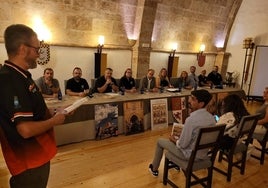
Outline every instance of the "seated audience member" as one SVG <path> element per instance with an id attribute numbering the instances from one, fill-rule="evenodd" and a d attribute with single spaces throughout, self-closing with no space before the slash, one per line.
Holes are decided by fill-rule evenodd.
<path id="1" fill-rule="evenodd" d="M 132 93 L 136 92 L 135 81 L 133 77 L 132 76 L 132 72 L 131 68 L 127 68 L 124 73 L 124 74 L 121 78 L 119 84 L 119 88 L 124 88 L 124 91 L 127 92 Z"/>
<path id="2" fill-rule="evenodd" d="M 118 86 L 115 79 L 112 76 L 113 70 L 110 68 L 106 68 L 105 70 L 105 74 L 97 79 L 95 83 L 95 85 L 94 92 L 103 93 L 114 92 L 118 92 L 119 90 Z"/>
<path id="3" fill-rule="evenodd" d="M 192 85 L 193 85 L 191 79 L 188 78 L 188 73 L 186 71 L 182 71 L 180 77 L 178 78 L 178 82 L 179 88 L 187 89 L 191 89 L 193 88 Z"/>
<path id="4" fill-rule="evenodd" d="M 154 76 L 155 71 L 152 69 L 148 69 L 147 75 L 140 80 L 140 90 L 142 90 L 152 92 L 157 92 L 158 90 L 158 88 L 156 86 L 156 80 Z"/>
<path id="5" fill-rule="evenodd" d="M 43 76 L 37 79 L 36 82 L 36 83 L 39 88 L 41 93 L 44 98 L 56 98 L 58 97 L 58 93 L 61 92 L 58 80 L 53 78 L 54 74 L 54 73 L 53 69 L 49 68 L 46 68 L 44 71 Z"/>
<path id="6" fill-rule="evenodd" d="M 66 94 L 70 96 L 77 96 L 84 97 L 88 95 L 89 93 L 89 87 L 88 83 L 85 78 L 84 80 L 82 77 L 82 72 L 81 68 L 77 67 L 75 67 L 73 71 L 73 78 L 69 79 L 66 84 Z"/>
<path id="7" fill-rule="evenodd" d="M 167 75 L 167 70 L 166 68 L 162 68 L 159 73 L 158 77 L 156 79 L 156 87 L 159 88 L 163 87 L 166 88 L 171 88 L 173 87 L 170 83 L 169 79 Z"/>
<path id="8" fill-rule="evenodd" d="M 209 88 L 211 84 L 210 83 L 208 80 L 207 76 L 206 75 L 206 70 L 204 70 L 206 69 L 202 70 L 200 75 L 198 77 L 199 81 L 199 85 L 200 87 L 209 86 Z"/>
<path id="9" fill-rule="evenodd" d="M 191 78 L 191 84 L 192 88 L 197 88 L 199 81 L 198 76 L 195 74 L 196 68 L 195 66 L 191 66 L 190 69 L 190 73 L 188 77 L 190 80 Z"/>
<path id="10" fill-rule="evenodd" d="M 208 75 L 208 80 L 211 81 L 212 84 L 216 87 L 222 87 L 222 78 L 221 74 L 218 73 L 218 66 L 214 66 L 213 70 Z"/>
<path id="11" fill-rule="evenodd" d="M 226 124 L 225 132 L 222 141 L 221 145 L 221 149 L 225 149 L 226 150 L 230 149 L 233 143 L 233 141 L 237 134 L 238 130 L 238 126 L 243 116 L 249 115 L 249 114 L 242 100 L 238 95 L 234 94 L 230 94 L 223 98 L 221 106 L 220 113 L 221 114 L 217 123 L 218 124 Z"/>
<path id="12" fill-rule="evenodd" d="M 172 153 L 182 160 L 188 160 L 194 147 L 197 137 L 200 128 L 204 126 L 215 126 L 215 120 L 212 114 L 211 114 L 206 110 L 206 106 L 212 98 L 211 94 L 207 91 L 203 89 L 197 90 L 192 91 L 188 101 L 190 110 L 191 108 L 191 113 L 189 117 L 187 117 L 180 136 L 178 138 L 172 135 L 168 138 L 170 139 L 159 138 L 157 142 L 154 158 L 152 162 L 149 166 L 149 170 L 154 177 L 158 176 L 158 170 L 163 154 L 164 149 L 165 149 Z M 197 159 L 202 159 L 207 158 L 208 151 L 202 149 L 197 155 Z"/>
<path id="13" fill-rule="evenodd" d="M 255 129 L 254 133 L 259 134 L 265 134 L 265 133 L 268 128 L 268 87 L 265 87 L 263 94 L 264 103 L 263 104 L 256 112 L 256 113 L 260 113 L 260 116 Z"/>

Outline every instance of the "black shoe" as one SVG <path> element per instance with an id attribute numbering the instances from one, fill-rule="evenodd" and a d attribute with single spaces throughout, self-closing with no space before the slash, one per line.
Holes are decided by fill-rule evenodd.
<path id="1" fill-rule="evenodd" d="M 169 168 L 173 168 L 178 171 L 180 171 L 180 167 L 172 162 L 173 161 L 169 161 L 168 166 Z"/>
<path id="2" fill-rule="evenodd" d="M 151 172 L 151 173 L 154 177 L 158 177 L 158 170 L 153 171 L 155 170 L 153 170 L 153 166 L 151 163 L 149 166 L 149 172 Z"/>

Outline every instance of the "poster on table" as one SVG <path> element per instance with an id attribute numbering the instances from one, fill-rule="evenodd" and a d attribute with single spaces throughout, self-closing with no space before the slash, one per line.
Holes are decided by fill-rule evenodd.
<path id="1" fill-rule="evenodd" d="M 144 132 L 144 121 L 143 123 L 144 117 L 143 102 L 141 101 L 135 101 L 131 102 L 125 102 L 123 103 L 124 119 L 124 130 L 126 135 L 136 134 L 139 133 Z"/>
<path id="2" fill-rule="evenodd" d="M 184 124 L 185 120 L 187 117 L 188 112 L 186 106 L 186 98 L 184 97 L 173 97 L 175 98 L 171 98 L 171 106 L 173 118 L 173 122 L 176 123 L 180 124 Z"/>
<path id="3" fill-rule="evenodd" d="M 152 99 L 154 100 L 150 100 L 151 108 L 151 128 L 152 130 L 156 130 L 169 127 L 168 126 L 168 112 L 167 103 L 167 99 Z"/>
<path id="4" fill-rule="evenodd" d="M 95 139 L 103 139 L 118 135 L 118 105 L 116 104 L 102 104 L 100 105 L 96 105 L 94 106 L 95 114 L 95 126 L 96 134 Z"/>

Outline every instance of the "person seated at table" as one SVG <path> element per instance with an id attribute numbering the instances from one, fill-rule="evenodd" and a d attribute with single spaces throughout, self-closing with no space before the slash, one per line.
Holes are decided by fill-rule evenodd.
<path id="1" fill-rule="evenodd" d="M 159 88 L 163 87 L 166 88 L 171 88 L 173 87 L 170 83 L 169 79 L 167 75 L 167 70 L 166 68 L 162 68 L 159 73 L 158 77 L 156 79 L 156 87 Z"/>
<path id="2" fill-rule="evenodd" d="M 158 88 L 156 86 L 156 78 L 154 77 L 154 73 L 155 73 L 154 69 L 148 69 L 147 75 L 143 77 L 140 81 L 140 90 L 152 92 L 157 92 L 158 90 Z"/>
<path id="3" fill-rule="evenodd" d="M 36 82 L 36 83 L 39 88 L 41 93 L 44 98 L 56 98 L 58 97 L 58 93 L 61 92 L 60 89 L 59 83 L 57 79 L 53 78 L 54 76 L 54 72 L 52 68 L 45 68 L 44 71 L 43 76 L 37 79 Z"/>
<path id="4" fill-rule="evenodd" d="M 208 81 L 208 79 L 206 75 L 206 70 L 204 70 L 206 69 L 202 70 L 200 75 L 198 76 L 199 82 L 199 86 L 202 87 L 206 86 L 210 87 L 211 83 L 210 85 L 210 81 Z"/>
<path id="5" fill-rule="evenodd" d="M 224 136 L 222 140 L 220 148 L 224 150 L 228 150 L 232 147 L 233 143 L 234 140 L 237 135 L 238 130 L 238 126 L 243 116 L 249 115 L 249 113 L 246 108 L 243 101 L 238 95 L 234 94 L 229 94 L 231 95 L 228 95 L 224 98 L 223 99 L 221 103 L 221 108 L 219 109 L 220 113 L 220 116 L 217 125 L 226 124 L 225 133 L 224 131 Z"/>
<path id="6" fill-rule="evenodd" d="M 73 78 L 67 80 L 66 87 L 66 94 L 70 96 L 77 96 L 84 97 L 88 95 L 89 93 L 89 87 L 88 83 L 86 79 L 82 78 L 82 69 L 78 67 L 75 67 L 73 70 Z"/>
<path id="7" fill-rule="evenodd" d="M 113 69 L 109 68 L 106 68 L 105 71 L 104 75 L 100 77 L 96 80 L 95 85 L 94 92 L 102 93 L 117 92 L 119 91 L 119 88 L 116 82 L 115 78 L 112 77 Z"/>
<path id="8" fill-rule="evenodd" d="M 131 68 L 127 68 L 124 73 L 124 74 L 121 78 L 119 84 L 119 88 L 123 89 L 126 92 L 132 93 L 136 92 L 135 81 L 133 77 L 132 76 L 132 72 Z"/>
<path id="9" fill-rule="evenodd" d="M 168 151 L 175 155 L 181 160 L 187 160 L 190 158 L 192 150 L 197 139 L 198 132 L 201 127 L 205 125 L 208 126 L 215 126 L 215 121 L 213 116 L 205 108 L 207 104 L 208 104 L 212 97 L 210 93 L 206 90 L 203 89 L 191 91 L 191 95 L 189 97 L 188 101 L 191 112 L 190 116 L 186 118 L 185 123 L 179 136 L 171 135 L 170 134 L 169 139 L 163 138 L 159 138 L 156 145 L 155 154 L 152 161 L 149 165 L 149 170 L 154 177 L 158 177 L 158 169 L 160 165 L 162 157 L 164 153 L 164 150 Z M 203 159 L 207 158 L 208 150 L 202 150 L 198 152 L 197 157 L 199 159 Z"/>
<path id="10" fill-rule="evenodd" d="M 189 79 L 191 79 L 191 85 L 193 88 L 197 88 L 199 81 L 198 76 L 195 74 L 196 68 L 195 66 L 191 66 L 190 69 L 190 74 L 188 76 Z"/>
<path id="11" fill-rule="evenodd" d="M 188 89 L 189 89 L 189 90 L 193 88 L 191 79 L 188 78 L 188 73 L 186 71 L 182 71 L 180 77 L 178 78 L 178 82 L 179 88 Z"/>
<path id="12" fill-rule="evenodd" d="M 222 88 L 222 80 L 223 82 L 221 74 L 218 73 L 218 66 L 214 66 L 212 72 L 211 71 L 208 75 L 208 80 L 211 81 L 212 84 L 217 88 Z"/>
<path id="13" fill-rule="evenodd" d="M 257 123 L 257 125 L 254 132 L 256 134 L 260 134 L 264 135 L 266 132 L 268 128 L 268 87 L 265 87 L 264 91 L 263 92 L 263 96 L 264 102 L 260 108 L 258 109 L 257 109 L 256 113 L 259 113 L 260 115 L 259 119 Z"/>

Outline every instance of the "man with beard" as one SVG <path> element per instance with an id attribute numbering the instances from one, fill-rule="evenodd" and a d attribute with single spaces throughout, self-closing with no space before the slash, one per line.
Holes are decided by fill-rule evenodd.
<path id="1" fill-rule="evenodd" d="M 46 68 L 44 71 L 44 72 L 43 76 L 36 80 L 36 83 L 40 90 L 44 98 L 57 98 L 60 91 L 60 93 L 61 93 L 58 80 L 54 78 L 53 79 L 54 73 L 53 69 L 49 68 Z"/>
<path id="2" fill-rule="evenodd" d="M 106 68 L 105 70 L 105 74 L 97 79 L 95 85 L 94 92 L 102 93 L 117 92 L 118 92 L 119 89 L 117 84 L 115 78 L 112 77 L 113 70 L 110 68 Z"/>
<path id="3" fill-rule="evenodd" d="M 88 83 L 85 79 L 81 78 L 82 76 L 82 72 L 81 68 L 77 67 L 75 67 L 73 71 L 73 78 L 72 78 L 67 81 L 66 88 L 66 94 L 68 94 L 70 96 L 77 96 L 84 97 L 88 95 L 89 93 L 89 87 Z"/>
<path id="4" fill-rule="evenodd" d="M 172 153 L 182 160 L 188 160 L 194 147 L 197 137 L 200 128 L 206 126 L 214 126 L 216 123 L 213 115 L 208 112 L 205 107 L 208 104 L 212 97 L 210 93 L 206 90 L 194 90 L 189 97 L 189 108 L 191 109 L 191 113 L 189 117 L 185 121 L 182 131 L 179 137 L 172 135 L 167 139 L 162 138 L 158 139 L 156 148 L 154 158 L 152 162 L 149 166 L 149 170 L 154 177 L 158 177 L 158 170 L 163 154 L 164 149 L 165 149 Z M 197 155 L 197 159 L 203 159 L 207 157 L 207 151 L 200 151 Z"/>
<path id="5" fill-rule="evenodd" d="M 56 145 L 54 136 L 53 127 L 63 123 L 65 119 L 65 114 L 57 112 L 58 109 L 49 110 L 46 105 L 38 87 L 35 84 L 28 69 L 37 68 L 36 60 L 39 56 L 40 48 L 40 43 L 35 32 L 26 25 L 16 24 L 7 27 L 4 34 L 5 46 L 7 52 L 8 58 L 0 72 L 0 84 L 2 88 L 0 95 L 0 139 L 2 151 L 8 168 L 12 176 L 9 182 L 11 188 L 46 188 L 50 169 L 50 160 L 56 155 Z"/>

